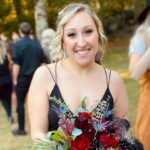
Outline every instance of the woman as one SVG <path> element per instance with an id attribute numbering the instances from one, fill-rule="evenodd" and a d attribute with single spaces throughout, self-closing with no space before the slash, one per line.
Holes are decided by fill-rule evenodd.
<path id="1" fill-rule="evenodd" d="M 73 114 L 80 105 L 83 98 L 86 97 L 87 99 L 86 104 L 87 108 L 92 114 L 95 113 L 95 118 L 98 117 L 101 107 L 101 104 L 105 104 L 102 107 L 107 107 L 111 111 L 113 111 L 113 115 L 117 117 L 126 118 L 128 110 L 128 100 L 127 95 L 124 84 L 121 78 L 117 72 L 104 68 L 100 63 L 104 50 L 106 39 L 101 22 L 90 7 L 88 5 L 79 3 L 77 4 L 70 4 L 59 13 L 57 25 L 56 35 L 52 43 L 53 50 L 52 53 L 52 57 L 53 61 L 57 61 L 56 63 L 48 64 L 47 66 L 43 66 L 37 69 L 34 75 L 30 88 L 28 96 L 28 102 L 29 116 L 31 128 L 31 135 L 34 141 L 37 138 L 44 138 L 48 130 L 56 130 L 58 127 L 58 118 L 56 113 L 51 106 L 60 107 L 60 105 L 56 105 L 51 98 L 55 96 L 56 98 L 61 100 L 63 104 L 69 107 L 68 116 L 69 118 Z M 57 55 L 53 55 L 57 53 Z"/>
<path id="2" fill-rule="evenodd" d="M 10 56 L 7 51 L 2 42 L 0 42 L 0 99 L 5 110 L 7 114 L 8 120 L 11 124 L 13 121 L 12 115 L 11 102 L 12 86 L 12 80 L 10 71 L 11 61 L 12 63 Z"/>
<path id="3" fill-rule="evenodd" d="M 136 121 L 135 128 L 135 136 L 141 140 L 144 146 L 144 148 L 145 150 L 149 150 L 150 149 L 150 145 L 149 141 L 150 135 L 149 125 L 150 121 L 150 111 L 149 107 L 150 103 L 149 99 L 150 95 L 150 70 L 149 72 L 150 66 L 150 18 L 150 6 L 149 6 L 143 10 L 139 17 L 139 21 L 140 25 L 137 29 L 135 33 L 135 34 L 131 40 L 129 47 L 129 54 L 130 58 L 129 67 L 129 71 L 133 79 L 139 81 L 140 85 L 140 96 L 138 105 Z"/>

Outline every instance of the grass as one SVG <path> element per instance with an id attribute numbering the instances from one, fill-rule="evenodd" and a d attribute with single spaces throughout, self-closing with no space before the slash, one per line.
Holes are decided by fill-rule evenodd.
<path id="1" fill-rule="evenodd" d="M 134 127 L 136 112 L 138 96 L 138 90 L 139 88 L 138 83 L 130 79 L 127 68 L 128 68 L 128 57 L 127 52 L 126 50 L 118 49 L 117 50 L 109 51 L 108 52 L 104 57 L 104 59 L 103 64 L 111 69 L 118 71 L 120 73 L 124 80 L 128 95 L 129 101 L 129 112 L 128 116 L 131 123 L 132 128 L 131 129 L 131 133 L 135 132 L 134 131 Z M 16 137 L 12 136 L 11 131 L 13 129 L 17 128 L 15 107 L 13 107 L 13 112 L 15 119 L 15 123 L 12 125 L 9 124 L 6 118 L 6 115 L 2 107 L 2 105 L 0 105 L 0 150 L 25 150 L 29 149 L 29 145 L 31 144 L 31 140 L 29 134 L 29 128 L 28 119 L 26 116 L 26 127 L 28 134 L 27 136 L 20 137 Z"/>
<path id="2" fill-rule="evenodd" d="M 0 121 L 0 150 L 28 150 L 30 145 L 31 145 L 31 142 L 29 134 L 26 136 L 20 137 L 15 137 L 11 134 L 11 130 L 16 129 L 17 127 L 17 119 L 16 115 L 15 108 L 13 108 L 13 112 L 15 120 L 15 123 L 13 124 L 8 123 L 6 115 L 6 112 L 5 114 L 3 107 L 2 109 L 2 105 L 0 105 L 0 116 L 1 114 Z M 27 128 L 28 134 L 29 132 L 28 117 L 27 119 L 26 117 L 27 123 Z"/>

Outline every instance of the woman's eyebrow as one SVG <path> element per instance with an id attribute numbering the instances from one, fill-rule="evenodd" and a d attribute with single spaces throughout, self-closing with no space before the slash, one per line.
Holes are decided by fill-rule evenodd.
<path id="1" fill-rule="evenodd" d="M 76 28 L 67 28 L 69 29 L 64 29 L 64 32 L 72 30 L 76 30 Z M 82 27 L 85 28 L 92 27 L 93 29 L 94 25 L 87 25 Z"/>

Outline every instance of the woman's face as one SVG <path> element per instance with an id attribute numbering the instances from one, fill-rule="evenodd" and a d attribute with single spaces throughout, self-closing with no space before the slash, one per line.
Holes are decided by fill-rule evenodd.
<path id="1" fill-rule="evenodd" d="M 86 12 L 82 11 L 74 15 L 69 22 L 65 25 L 64 29 L 63 42 L 64 48 L 66 51 L 69 58 L 77 63 L 81 65 L 86 65 L 92 62 L 94 62 L 96 53 L 97 53 L 98 49 L 98 42 L 99 38 L 96 26 L 93 20 L 92 19 Z"/>

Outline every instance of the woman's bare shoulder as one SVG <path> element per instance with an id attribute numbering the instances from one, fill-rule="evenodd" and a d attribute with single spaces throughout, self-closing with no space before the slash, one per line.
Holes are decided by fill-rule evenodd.
<path id="1" fill-rule="evenodd" d="M 121 100 L 123 99 L 127 99 L 126 96 L 127 98 L 126 93 L 125 84 L 123 78 L 119 72 L 112 70 L 111 69 L 111 73 L 109 83 L 109 88 L 113 97 L 115 103 L 117 100 L 118 102 L 118 97 L 120 97 L 120 93 L 123 93 L 121 94 L 125 97 L 121 99 Z M 108 74 L 110 71 L 108 68 L 107 70 Z M 119 100 L 120 102 L 120 98 Z"/>
<path id="2" fill-rule="evenodd" d="M 43 65 L 37 68 L 34 74 L 34 77 L 32 78 L 37 79 L 41 79 L 41 81 L 46 81 L 47 79 L 50 80 L 52 79 L 51 73 L 54 74 L 55 66 L 55 64 L 46 64 L 48 65 Z"/>
<path id="3" fill-rule="evenodd" d="M 40 91 L 47 91 L 48 94 L 46 95 L 49 95 L 55 83 L 55 82 L 50 72 L 52 70 L 53 72 L 54 68 L 53 70 L 54 66 L 54 64 L 51 64 L 47 65 L 43 65 L 37 68 L 35 72 L 31 83 L 30 90 L 30 91 L 33 91 L 34 88 L 34 91 L 39 91 L 40 88 Z M 31 93 L 33 92 L 29 92 Z"/>
<path id="4" fill-rule="evenodd" d="M 47 75 L 48 72 L 53 72 L 54 70 L 54 62 L 53 64 L 49 64 L 43 65 L 37 68 L 35 72 L 35 74 L 37 74 L 43 76 Z"/>
<path id="5" fill-rule="evenodd" d="M 110 76 L 110 82 L 116 84 L 120 84 L 123 80 L 123 78 L 122 78 L 120 73 L 114 70 L 113 70 L 106 68 L 107 76 L 111 75 Z"/>

